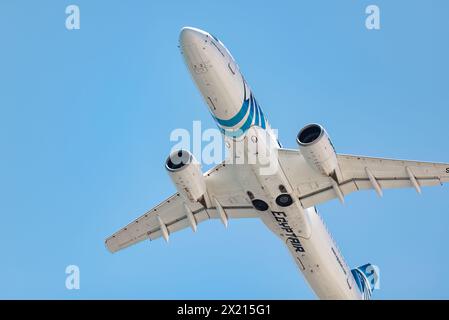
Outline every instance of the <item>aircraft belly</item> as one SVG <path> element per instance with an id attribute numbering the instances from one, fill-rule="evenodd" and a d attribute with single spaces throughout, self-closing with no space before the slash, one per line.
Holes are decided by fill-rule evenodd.
<path id="1" fill-rule="evenodd" d="M 261 219 L 273 233 L 277 235 L 286 245 L 298 267 L 301 271 L 310 286 L 320 299 L 357 299 L 361 297 L 350 270 L 346 264 L 337 247 L 329 234 L 320 217 L 314 208 L 303 209 L 297 201 L 287 207 L 280 207 L 274 200 L 279 193 L 278 185 L 283 184 L 288 188 L 281 169 L 277 174 L 269 176 L 259 174 L 259 167 L 250 165 L 243 165 L 237 178 L 243 189 L 251 192 L 256 199 L 260 199 L 268 203 L 269 209 L 265 211 L 258 211 Z"/>
<path id="2" fill-rule="evenodd" d="M 271 212 L 271 216 L 269 215 L 263 216 L 262 219 L 269 229 L 274 233 L 285 243 L 298 267 L 304 276 L 309 285 L 320 299 L 361 299 L 361 296 L 357 288 L 349 268 L 345 263 L 335 244 L 314 208 L 304 209 L 311 226 L 311 233 L 309 238 L 298 237 L 292 236 L 290 229 L 295 230 L 294 217 L 282 212 Z M 281 223 L 285 220 L 287 223 Z"/>

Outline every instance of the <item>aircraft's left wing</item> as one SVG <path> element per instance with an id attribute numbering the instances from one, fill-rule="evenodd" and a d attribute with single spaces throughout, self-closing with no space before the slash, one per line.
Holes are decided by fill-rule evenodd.
<path id="1" fill-rule="evenodd" d="M 208 208 L 204 208 L 200 203 L 193 203 L 189 202 L 189 211 L 193 214 L 190 217 L 185 207 L 185 200 L 178 192 L 127 225 L 106 239 L 105 243 L 110 252 L 115 252 L 147 239 L 153 240 L 164 236 L 168 241 L 168 235 L 185 228 L 191 228 L 196 229 L 196 225 L 206 220 L 221 218 L 214 205 Z M 226 164 L 221 164 L 206 172 L 204 175 L 209 196 L 215 198 L 225 211 L 227 218 L 231 219 L 238 218 L 248 218 L 257 216 L 252 205 L 247 199 L 244 192 L 233 177 L 238 174 L 245 174 L 240 171 L 242 166 Z"/>
<path id="2" fill-rule="evenodd" d="M 345 195 L 363 189 L 374 189 L 379 195 L 383 194 L 383 189 L 412 187 L 421 193 L 421 187 L 439 185 L 449 181 L 449 164 L 387 159 L 348 155 L 337 155 L 338 162 L 342 177 L 337 183 L 331 178 L 319 173 L 310 166 L 298 150 L 279 149 L 279 160 L 284 171 L 291 184 L 299 196 L 300 203 L 306 208 L 337 198 L 343 201 Z"/>

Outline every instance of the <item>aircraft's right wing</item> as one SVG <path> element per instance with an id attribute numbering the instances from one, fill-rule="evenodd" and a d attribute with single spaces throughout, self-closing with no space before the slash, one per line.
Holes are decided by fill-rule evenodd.
<path id="1" fill-rule="evenodd" d="M 287 177 L 299 196 L 300 203 L 306 208 L 337 198 L 343 199 L 344 195 L 364 189 L 374 189 L 381 195 L 383 189 L 413 187 L 421 193 L 421 187 L 439 185 L 449 181 L 449 164 L 387 159 L 348 155 L 336 155 L 341 172 L 342 178 L 337 184 L 332 178 L 321 174 L 312 168 L 297 150 L 279 149 L 279 160 Z"/>
<path id="2" fill-rule="evenodd" d="M 147 239 L 153 240 L 162 237 L 166 237 L 170 234 L 185 228 L 189 228 L 209 219 L 217 219 L 220 217 L 216 207 L 213 204 L 210 208 L 205 208 L 199 203 L 189 203 L 189 211 L 193 214 L 190 217 L 185 207 L 185 200 L 178 192 L 127 225 L 106 239 L 105 243 L 110 252 L 115 252 Z M 228 219 L 258 217 L 252 205 L 246 197 L 244 192 L 233 177 L 244 172 L 240 172 L 243 166 L 224 164 L 220 164 L 204 174 L 208 193 L 212 197 L 216 198 L 226 213 Z"/>

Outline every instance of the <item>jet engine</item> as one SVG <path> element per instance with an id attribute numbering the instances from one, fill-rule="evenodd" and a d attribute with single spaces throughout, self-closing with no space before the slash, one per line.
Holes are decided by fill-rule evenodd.
<path id="1" fill-rule="evenodd" d="M 334 147 L 327 133 L 321 125 L 317 124 L 309 124 L 299 131 L 297 137 L 297 141 L 300 151 L 310 166 L 319 172 L 327 176 L 332 176 L 337 182 L 340 175 L 340 171 Z"/>
<path id="2" fill-rule="evenodd" d="M 202 174 L 200 165 L 189 151 L 183 150 L 179 150 L 172 152 L 166 161 L 165 166 L 171 179 L 177 188 L 177 191 L 187 199 L 193 202 L 199 201 L 204 203 L 204 196 L 206 193 L 206 184 Z"/>

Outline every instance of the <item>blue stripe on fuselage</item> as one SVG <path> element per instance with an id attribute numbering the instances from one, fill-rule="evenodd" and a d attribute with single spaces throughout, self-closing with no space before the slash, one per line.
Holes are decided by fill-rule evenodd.
<path id="1" fill-rule="evenodd" d="M 224 134 L 227 136 L 234 137 L 238 137 L 242 135 L 250 128 L 253 123 L 254 114 L 255 110 L 255 107 L 253 103 L 250 103 L 250 111 L 248 116 L 246 120 L 242 126 L 239 129 L 235 130 L 224 130 Z"/>
<path id="2" fill-rule="evenodd" d="M 225 120 L 214 116 L 214 117 L 218 124 L 222 125 L 220 126 L 232 127 L 236 125 L 240 122 L 241 122 L 244 117 L 247 113 L 250 102 L 247 98 L 243 103 L 241 108 L 239 112 L 233 117 L 231 119 Z"/>
<path id="3" fill-rule="evenodd" d="M 221 119 L 212 114 L 220 130 L 224 135 L 232 137 L 238 137 L 242 135 L 253 125 L 266 129 L 267 125 L 265 117 L 260 107 L 252 93 L 250 92 L 249 96 L 242 104 L 241 108 L 237 114 L 232 118 L 227 120 Z M 231 128 L 234 127 L 245 119 L 245 115 L 247 117 L 243 124 L 238 128 Z"/>

